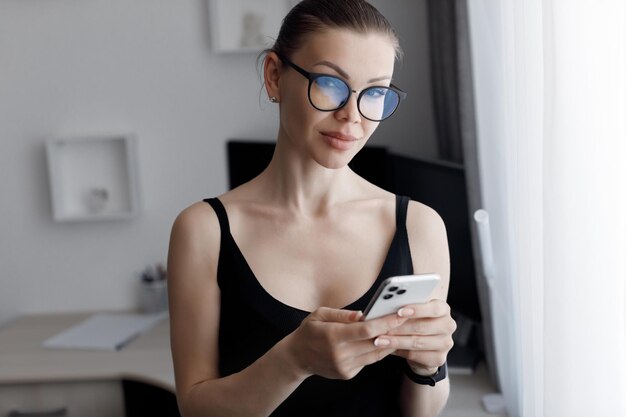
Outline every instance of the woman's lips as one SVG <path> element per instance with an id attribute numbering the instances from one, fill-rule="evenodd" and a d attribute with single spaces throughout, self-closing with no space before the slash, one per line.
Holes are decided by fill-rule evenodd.
<path id="1" fill-rule="evenodd" d="M 338 150 L 345 151 L 352 149 L 355 145 L 359 139 L 351 135 L 338 132 L 321 132 L 322 135 L 326 142 L 332 147 Z"/>

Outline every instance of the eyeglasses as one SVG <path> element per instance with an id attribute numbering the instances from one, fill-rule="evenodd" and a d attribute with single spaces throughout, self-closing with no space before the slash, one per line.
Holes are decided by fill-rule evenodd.
<path id="1" fill-rule="evenodd" d="M 320 111 L 328 112 L 340 109 L 346 105 L 352 93 L 357 93 L 343 79 L 331 75 L 308 72 L 278 53 L 279 58 L 288 65 L 309 80 L 308 97 L 312 106 Z M 393 85 L 388 86 L 372 86 L 364 89 L 358 94 L 357 105 L 360 114 L 368 120 L 378 122 L 389 118 L 397 109 L 401 100 L 406 99 L 406 93 Z"/>

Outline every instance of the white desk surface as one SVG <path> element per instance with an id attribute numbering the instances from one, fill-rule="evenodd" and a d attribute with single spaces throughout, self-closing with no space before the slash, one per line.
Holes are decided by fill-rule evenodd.
<path id="1" fill-rule="evenodd" d="M 129 379 L 154 385 L 173 392 L 175 388 L 174 377 L 169 340 L 169 320 L 164 320 L 150 330 L 131 341 L 119 351 L 90 351 L 74 349 L 49 349 L 42 346 L 44 340 L 78 323 L 94 313 L 85 313 L 28 315 L 18 318 L 0 329 L 0 384 L 47 382 L 64 382 L 86 380 Z"/>

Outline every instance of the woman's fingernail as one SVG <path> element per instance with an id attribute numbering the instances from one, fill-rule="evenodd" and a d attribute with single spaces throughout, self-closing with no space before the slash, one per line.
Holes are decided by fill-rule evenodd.
<path id="1" fill-rule="evenodd" d="M 402 308 L 397 313 L 399 317 L 407 317 L 411 316 L 416 313 L 415 312 L 414 309 L 410 308 Z"/>
<path id="2" fill-rule="evenodd" d="M 380 338 L 376 338 L 374 342 L 374 345 L 378 347 L 383 346 L 387 346 L 391 343 L 389 339 L 382 338 L 378 337 Z"/>

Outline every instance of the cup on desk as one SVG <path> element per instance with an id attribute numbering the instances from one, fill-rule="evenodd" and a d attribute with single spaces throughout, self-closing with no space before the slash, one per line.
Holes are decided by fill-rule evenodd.
<path id="1" fill-rule="evenodd" d="M 164 311 L 168 309 L 168 300 L 166 275 L 164 269 L 159 266 L 156 271 L 152 271 L 151 268 L 147 268 L 141 276 L 139 295 L 139 308 L 142 313 L 155 313 Z"/>

